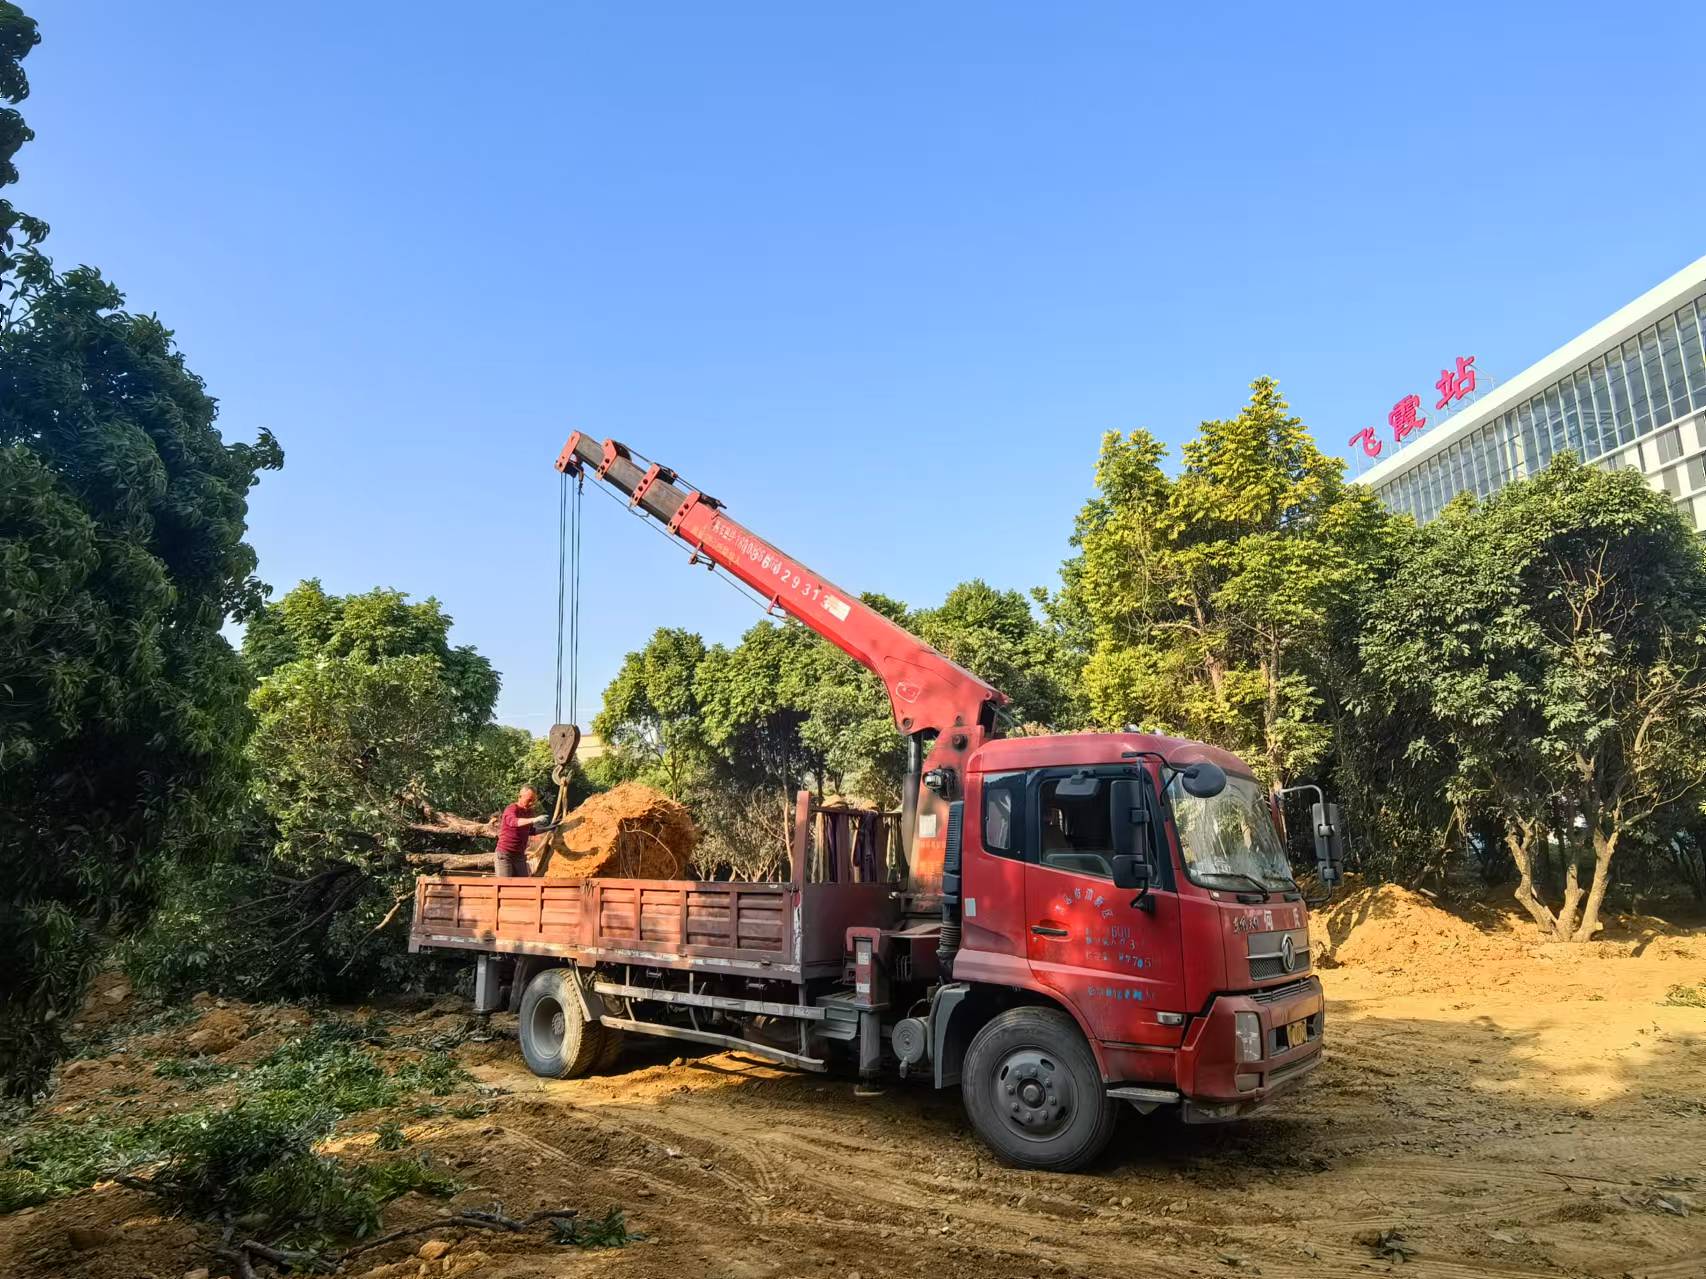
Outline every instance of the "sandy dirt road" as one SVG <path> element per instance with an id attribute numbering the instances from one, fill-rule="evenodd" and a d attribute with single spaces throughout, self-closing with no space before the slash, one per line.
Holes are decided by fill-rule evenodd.
<path id="1" fill-rule="evenodd" d="M 368 1253 L 342 1272 L 377 1279 L 527 1279 L 534 1276 L 786 1277 L 1227 1276 L 1600 1276 L 1604 1279 L 1706 1276 L 1706 1009 L 1665 1002 L 1672 987 L 1706 982 L 1706 938 L 1667 936 L 1585 947 L 1543 946 L 1452 926 L 1437 910 L 1326 928 L 1329 1060 L 1304 1091 L 1263 1117 L 1224 1127 L 1184 1127 L 1167 1118 L 1125 1116 L 1111 1153 L 1087 1175 L 1025 1174 L 995 1164 L 965 1126 L 957 1095 L 898 1085 L 876 1098 L 856 1098 L 850 1081 L 795 1074 L 732 1053 L 680 1059 L 676 1047 L 650 1040 L 631 1050 L 616 1073 L 575 1081 L 541 1081 L 523 1068 L 506 1018 L 491 1042 L 463 1044 L 457 1055 L 487 1090 L 489 1113 L 469 1119 L 402 1117 L 415 1149 L 450 1167 L 467 1186 L 455 1203 L 517 1212 L 571 1204 L 592 1215 L 618 1205 L 645 1241 L 588 1252 L 528 1236 L 443 1232 L 450 1251 L 423 1261 L 417 1238 Z M 0 1220 L 0 1273 L 22 1279 L 176 1277 L 208 1261 L 192 1223 L 162 1219 L 147 1196 L 111 1185 Z M 411 1197 L 387 1210 L 387 1227 L 430 1219 L 441 1206 Z M 72 1225 L 111 1231 L 107 1245 L 78 1253 L 63 1243 Z"/>
<path id="2" fill-rule="evenodd" d="M 1329 973 L 1331 1058 L 1311 1089 L 1260 1120 L 1205 1129 L 1130 1115 L 1110 1156 L 1090 1175 L 1023 1174 L 995 1165 L 965 1129 L 956 1097 L 898 1088 L 877 1099 L 855 1099 L 850 1084 L 791 1076 L 728 1054 L 642 1068 L 608 1079 L 546 1083 L 523 1073 L 505 1051 L 474 1068 L 483 1079 L 511 1090 L 490 1137 L 493 1161 L 559 1185 L 584 1184 L 625 1208 L 654 1242 L 589 1260 L 587 1274 L 772 1276 L 1285 1275 L 1361 1275 L 1390 1268 L 1411 1276 L 1706 1276 L 1706 1011 L 1633 998 L 1628 987 L 1664 986 L 1686 965 L 1622 959 L 1575 965 L 1573 996 L 1544 1002 L 1526 987 L 1485 996 L 1359 993 L 1357 980 Z M 492 1275 L 565 1274 L 560 1257 L 505 1256 Z M 1369 1242 L 1395 1229 L 1412 1252 L 1407 1262 Z"/>

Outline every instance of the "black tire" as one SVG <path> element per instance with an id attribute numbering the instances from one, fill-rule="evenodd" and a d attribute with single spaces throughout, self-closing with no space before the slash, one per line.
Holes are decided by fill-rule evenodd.
<path id="1" fill-rule="evenodd" d="M 605 1026 L 599 1026 L 603 1039 L 603 1045 L 595 1065 L 596 1071 L 601 1074 L 614 1073 L 618 1065 L 627 1036 L 626 1032 Z"/>
<path id="2" fill-rule="evenodd" d="M 961 1081 L 963 1103 L 974 1130 L 1004 1164 L 1028 1169 L 1073 1171 L 1091 1162 L 1107 1146 L 1117 1122 L 1117 1104 L 1108 1098 L 1090 1047 L 1074 1021 L 1060 1009 L 1025 1005 L 999 1014 L 979 1030 L 967 1050 Z"/>
<path id="3" fill-rule="evenodd" d="M 604 1029 L 599 1023 L 586 1021 L 578 994 L 572 987 L 575 977 L 572 969 L 557 967 L 538 973 L 528 984 L 522 998 L 519 1014 L 519 1040 L 524 1060 L 534 1074 L 549 1078 L 576 1078 L 588 1074 L 604 1046 Z"/>

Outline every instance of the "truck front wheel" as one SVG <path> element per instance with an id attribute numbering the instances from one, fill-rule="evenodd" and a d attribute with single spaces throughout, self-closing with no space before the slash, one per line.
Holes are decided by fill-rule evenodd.
<path id="1" fill-rule="evenodd" d="M 1109 1142 L 1117 1119 L 1116 1104 L 1108 1098 L 1091 1050 L 1075 1022 L 1059 1009 L 1029 1006 L 1004 1011 L 981 1028 L 968 1047 L 961 1078 L 963 1103 L 973 1127 L 1002 1162 L 1018 1167 L 1069 1172 L 1091 1162 Z"/>
<path id="2" fill-rule="evenodd" d="M 604 1046 L 604 1027 L 586 1021 L 580 998 L 571 985 L 576 980 L 572 969 L 557 967 L 541 972 L 528 983 L 519 1009 L 519 1039 L 524 1060 L 534 1074 L 549 1078 L 571 1078 L 583 1076 L 591 1069 Z"/>

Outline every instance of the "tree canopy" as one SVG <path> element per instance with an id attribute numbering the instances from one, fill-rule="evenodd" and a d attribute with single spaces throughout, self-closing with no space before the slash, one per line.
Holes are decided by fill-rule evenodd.
<path id="1" fill-rule="evenodd" d="M 256 795 L 277 827 L 280 850 L 307 861 L 362 851 L 397 853 L 412 831 L 437 826 L 441 815 L 467 804 L 482 819 L 538 761 L 531 736 L 491 723 L 500 682 L 489 661 L 470 647 L 450 644 L 451 619 L 435 598 L 411 603 L 402 592 L 384 588 L 347 596 L 328 595 L 318 581 L 310 579 L 262 610 L 248 623 L 243 652 L 257 683 L 249 702 L 257 719 L 248 746 Z"/>
<path id="2" fill-rule="evenodd" d="M 0 909 L 0 966 L 13 975 L 0 1015 L 0 1071 L 33 1078 L 41 1028 L 75 994 L 97 930 L 146 908 L 153 888 L 153 867 L 177 855 L 205 852 L 234 837 L 242 790 L 241 750 L 248 727 L 246 674 L 220 627 L 253 611 L 264 595 L 245 533 L 248 494 L 262 472 L 282 465 L 282 451 L 264 429 L 255 444 L 227 443 L 216 425 L 216 406 L 158 318 L 126 312 L 120 290 L 86 267 L 55 277 L 37 247 L 47 228 L 0 200 L 0 703 L 0 869 L 10 888 Z M 35 26 L 11 4 L 0 4 L 0 96 L 15 104 L 28 91 L 20 61 L 36 41 Z M 15 109 L 0 110 L 0 189 L 17 178 L 13 157 L 30 134 Z"/>
<path id="3" fill-rule="evenodd" d="M 1205 421 L 1184 450 L 1180 474 L 1166 473 L 1163 446 L 1145 431 L 1105 435 L 1095 475 L 1097 492 L 1079 515 L 1073 541 L 1079 554 L 1065 565 L 1056 615 L 1086 650 L 1084 680 L 1091 722 L 1106 729 L 1134 724 L 1220 743 L 1244 756 L 1270 784 L 1284 784 L 1323 763 L 1332 745 L 1320 655 L 1391 549 L 1395 525 L 1368 489 L 1343 483 L 1343 462 L 1323 455 L 1270 379 L 1259 379 L 1244 410 L 1232 419 Z"/>
<path id="4" fill-rule="evenodd" d="M 1353 709 L 1380 726 L 1357 737 L 1366 767 L 1385 770 L 1385 790 L 1425 806 L 1432 791 L 1441 794 L 1465 831 L 1478 821 L 1501 832 L 1520 874 L 1516 897 L 1538 922 L 1561 939 L 1592 937 L 1610 880 L 1613 858 L 1631 835 L 1697 801 L 1706 773 L 1706 568 L 1701 542 L 1664 497 L 1633 472 L 1606 473 L 1562 454 L 1538 477 L 1505 488 L 1483 504 L 1459 498 L 1418 539 L 1372 604 L 1360 643 L 1363 690 Z M 1563 867 L 1557 908 L 1543 904 L 1535 889 L 1536 865 L 1556 845 Z M 1578 880 L 1583 865 L 1593 868 L 1591 885 Z"/>

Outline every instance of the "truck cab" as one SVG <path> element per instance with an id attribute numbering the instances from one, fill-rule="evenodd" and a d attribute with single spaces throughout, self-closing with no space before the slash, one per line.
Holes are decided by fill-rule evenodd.
<path id="1" fill-rule="evenodd" d="M 1060 1105 L 1067 1069 L 1050 1058 L 1047 1044 L 1013 1041 L 994 1054 L 978 1051 L 977 1039 L 1012 1009 L 1032 1008 L 1020 1021 L 1069 1020 L 1087 1046 L 1107 1095 L 1146 1110 L 1177 1103 L 1188 1122 L 1228 1119 L 1248 1113 L 1297 1083 L 1322 1060 L 1323 996 L 1311 968 L 1308 909 L 1292 875 L 1270 796 L 1238 757 L 1204 744 L 1146 734 L 1120 733 L 1001 739 L 984 743 L 970 758 L 963 786 L 958 877 L 959 947 L 944 958 L 950 1009 L 935 1030 L 937 1082 L 959 1081 L 972 1118 L 988 1141 L 1017 1161 L 1048 1164 L 1096 1138 L 1096 1124 L 1073 1131 L 1090 1106 L 1082 1095 Z M 1016 1072 L 1043 1080 L 1038 1087 L 1011 1086 Z M 1191 785 L 1198 773 L 1215 779 L 1208 785 Z"/>

